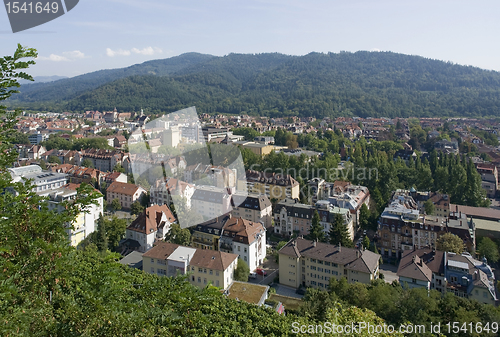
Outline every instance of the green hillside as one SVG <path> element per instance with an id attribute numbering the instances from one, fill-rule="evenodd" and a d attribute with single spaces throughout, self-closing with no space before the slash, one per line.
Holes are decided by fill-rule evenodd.
<path id="1" fill-rule="evenodd" d="M 233 54 L 223 57 L 213 57 L 185 66 L 177 65 L 177 69 L 162 77 L 140 73 L 133 77 L 122 78 L 105 84 L 93 90 L 74 89 L 81 82 L 76 78 L 40 85 L 39 90 L 26 92 L 17 99 L 21 102 L 32 101 L 31 108 L 52 107 L 58 109 L 80 111 L 93 109 L 106 110 L 116 107 L 121 111 L 138 111 L 141 107 L 156 112 L 168 112 L 195 104 L 199 112 L 283 116 L 297 115 L 319 117 L 344 115 L 401 117 L 416 116 L 497 116 L 500 112 L 500 73 L 420 57 L 387 52 L 342 52 L 325 54 L 313 53 L 301 57 L 276 54 Z M 61 100 L 62 94 L 55 89 L 55 84 L 70 80 L 75 84 L 67 87 L 66 99 Z"/>

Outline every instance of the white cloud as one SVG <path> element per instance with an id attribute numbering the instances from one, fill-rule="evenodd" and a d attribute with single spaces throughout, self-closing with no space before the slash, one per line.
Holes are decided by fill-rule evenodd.
<path id="1" fill-rule="evenodd" d="M 82 52 L 78 50 L 74 50 L 76 51 L 63 52 L 63 55 L 68 58 L 71 59 L 80 59 L 85 58 L 85 54 Z"/>
<path id="2" fill-rule="evenodd" d="M 132 54 L 149 55 L 162 54 L 163 52 L 160 48 L 154 47 L 148 46 L 150 47 L 142 48 L 144 49 L 133 48 L 130 50 L 121 50 L 123 49 L 113 50 L 107 47 L 106 52 L 107 56 L 111 57 L 118 56 L 128 56 Z"/>
<path id="3" fill-rule="evenodd" d="M 56 62 L 60 62 L 73 61 L 77 59 L 87 58 L 86 57 L 84 53 L 78 50 L 74 50 L 76 51 L 71 51 L 63 52 L 62 55 L 52 54 L 51 53 L 48 57 L 40 56 L 39 55 L 38 59 L 43 60 Z"/>
<path id="4" fill-rule="evenodd" d="M 115 51 L 109 48 L 107 48 L 106 51 L 107 56 L 112 57 L 117 56 L 115 55 L 122 56 L 128 56 L 132 53 L 130 51 L 126 50 L 119 49 Z"/>

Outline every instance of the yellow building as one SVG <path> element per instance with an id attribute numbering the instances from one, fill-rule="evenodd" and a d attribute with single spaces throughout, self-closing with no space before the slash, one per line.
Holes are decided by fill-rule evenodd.
<path id="1" fill-rule="evenodd" d="M 248 149 L 257 155 L 261 157 L 265 157 L 263 156 L 270 154 L 274 149 L 275 151 L 275 146 L 266 144 L 259 143 L 248 141 L 241 141 L 237 142 L 233 142 L 232 144 L 236 146 L 241 146 L 241 148 Z"/>
<path id="2" fill-rule="evenodd" d="M 377 279 L 379 272 L 379 263 L 380 255 L 367 250 L 361 251 L 361 250 L 338 246 L 298 238 L 287 243 L 279 252 L 279 280 L 281 284 L 295 288 L 302 286 L 315 287 L 322 289 L 327 289 L 330 278 L 335 278 L 338 280 L 343 277 L 347 278 L 349 283 L 353 283 L 358 282 L 366 284 L 370 284 L 372 280 Z"/>
<path id="3" fill-rule="evenodd" d="M 238 180 L 238 190 L 245 190 L 245 183 L 248 193 L 264 194 L 272 201 L 278 202 L 286 198 L 293 199 L 298 199 L 300 196 L 300 184 L 290 175 L 283 175 L 269 172 L 262 172 L 250 170 L 246 172 L 246 180 Z"/>
<path id="4" fill-rule="evenodd" d="M 225 289 L 234 281 L 234 272 L 237 266 L 238 255 L 217 251 L 212 251 L 205 249 L 197 249 L 190 247 L 181 246 L 176 244 L 161 242 L 143 255 L 143 270 L 148 273 L 164 276 L 188 275 L 188 279 L 190 283 L 201 288 L 205 287 L 209 284 Z"/>

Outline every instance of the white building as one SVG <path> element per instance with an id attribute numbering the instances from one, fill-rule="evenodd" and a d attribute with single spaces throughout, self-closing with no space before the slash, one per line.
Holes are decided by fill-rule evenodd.
<path id="1" fill-rule="evenodd" d="M 12 176 L 13 182 L 23 182 L 27 180 L 32 180 L 32 184 L 36 185 L 34 186 L 34 192 L 42 192 L 58 188 L 68 183 L 68 176 L 65 174 L 46 171 L 43 171 L 41 167 L 37 165 L 30 165 L 26 166 L 13 168 L 8 169 Z"/>
<path id="2" fill-rule="evenodd" d="M 158 206 L 160 205 L 155 205 L 148 208 L 133 221 L 132 224 L 127 227 L 126 232 L 126 239 L 136 241 L 136 246 L 140 252 L 145 252 L 152 248 L 156 240 L 164 240 L 166 235 L 170 229 L 170 225 L 176 221 L 176 220 L 167 205 Z"/>

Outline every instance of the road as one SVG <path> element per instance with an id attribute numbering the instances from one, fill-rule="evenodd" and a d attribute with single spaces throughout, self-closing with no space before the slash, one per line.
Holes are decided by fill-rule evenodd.
<path id="1" fill-rule="evenodd" d="M 381 264 L 379 268 L 379 272 L 383 274 L 384 274 L 384 279 L 386 283 L 391 283 L 395 280 L 398 280 L 397 271 L 397 267 L 393 265 L 389 264 Z"/>

